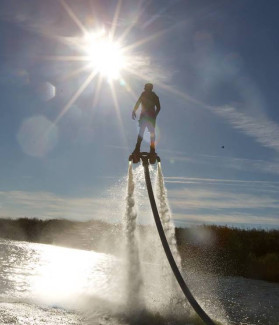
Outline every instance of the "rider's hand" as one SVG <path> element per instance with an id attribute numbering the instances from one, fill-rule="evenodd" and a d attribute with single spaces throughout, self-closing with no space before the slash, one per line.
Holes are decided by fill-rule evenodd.
<path id="1" fill-rule="evenodd" d="M 136 114 L 134 110 L 132 113 L 132 119 L 135 120 L 136 116 Z"/>

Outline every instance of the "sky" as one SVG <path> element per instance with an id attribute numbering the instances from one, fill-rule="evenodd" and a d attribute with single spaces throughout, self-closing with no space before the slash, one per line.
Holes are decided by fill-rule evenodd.
<path id="1" fill-rule="evenodd" d="M 274 0 L 266 2 L 255 0 L 171 0 L 136 1 L 88 0 L 0 0 L 0 88 L 1 108 L 0 131 L 0 217 L 63 218 L 81 221 L 91 219 L 114 220 L 115 200 L 111 200 L 111 192 L 127 174 L 128 156 L 134 148 L 137 135 L 137 122 L 131 119 L 132 109 L 146 82 L 152 82 L 162 108 L 157 120 L 157 151 L 160 156 L 171 209 L 177 225 L 184 226 L 192 224 L 215 224 L 251 228 L 279 229 L 279 140 L 278 79 L 279 65 L 278 18 L 279 2 Z M 88 40 L 83 37 L 96 34 L 109 35 L 124 52 L 127 61 L 117 76 L 108 78 L 102 70 L 111 71 L 117 50 L 110 48 L 101 72 L 88 58 Z M 148 133 L 142 148 L 149 150 Z M 95 48 L 92 55 L 97 61 Z"/>

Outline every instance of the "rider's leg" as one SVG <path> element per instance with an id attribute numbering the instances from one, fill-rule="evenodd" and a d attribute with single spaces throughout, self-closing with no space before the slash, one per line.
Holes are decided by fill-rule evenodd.
<path id="1" fill-rule="evenodd" d="M 155 133 L 150 133 L 150 152 L 151 154 L 155 153 Z"/>
<path id="2" fill-rule="evenodd" d="M 136 145 L 134 150 L 133 153 L 133 154 L 138 153 L 140 153 L 140 149 L 141 143 L 143 139 L 143 135 L 145 130 L 146 125 L 143 124 L 145 123 L 141 123 L 140 126 L 139 132 Z"/>
<path id="3" fill-rule="evenodd" d="M 155 120 L 153 122 L 152 120 L 149 127 L 150 137 L 150 153 L 153 154 L 155 153 Z"/>

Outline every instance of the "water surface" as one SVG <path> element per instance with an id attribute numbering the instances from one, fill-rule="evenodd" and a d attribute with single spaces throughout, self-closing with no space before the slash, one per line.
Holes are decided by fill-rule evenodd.
<path id="1" fill-rule="evenodd" d="M 110 255 L 89 251 L 65 248 L 49 245 L 4 240 L 0 238 L 0 324 L 39 324 L 101 324 L 105 325 L 114 324 L 146 324 L 144 313 L 138 313 L 137 318 L 131 318 L 127 309 L 127 279 L 125 271 L 126 263 L 122 260 Z M 192 271 L 185 276 L 193 292 L 201 304 L 214 318 L 228 324 L 258 324 L 279 325 L 279 285 L 262 281 L 250 280 L 239 277 L 215 277 L 207 275 L 202 275 Z M 161 317 L 166 324 L 181 324 L 180 320 L 188 313 L 174 316 L 166 310 L 170 302 L 165 300 L 166 290 L 160 277 L 156 276 L 162 264 L 142 263 L 144 306 L 155 316 L 151 318 L 150 323 Z M 182 319 L 184 324 L 192 322 Z"/>

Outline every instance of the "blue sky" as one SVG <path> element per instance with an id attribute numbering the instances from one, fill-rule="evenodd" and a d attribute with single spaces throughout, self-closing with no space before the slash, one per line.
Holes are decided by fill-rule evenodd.
<path id="1" fill-rule="evenodd" d="M 0 4 L 0 96 L 1 100 L 0 139 L 0 217 L 14 217 L 66 218 L 78 220 L 93 218 L 108 218 L 113 207 L 108 192 L 127 172 L 127 159 L 135 144 L 137 133 L 137 123 L 131 120 L 131 111 L 146 82 L 153 82 L 155 91 L 160 98 L 162 109 L 158 117 L 157 150 L 160 155 L 171 207 L 175 218 L 180 225 L 192 223 L 212 223 L 251 227 L 279 228 L 279 114 L 277 106 L 279 95 L 277 90 L 279 66 L 278 18 L 279 5 L 277 1 L 238 0 L 234 1 L 161 1 L 116 1 L 70 0 L 66 1 L 18 0 L 2 0 Z M 128 48 L 133 70 L 121 71 L 122 78 L 110 83 L 104 80 L 98 92 L 98 74 L 77 97 L 77 91 L 92 72 L 82 61 L 61 60 L 61 57 L 82 55 L 75 45 L 82 36 L 83 29 L 94 32 L 101 28 L 109 31 L 115 29 L 114 38 L 118 39 L 125 33 L 121 41 L 124 48 Z"/>

